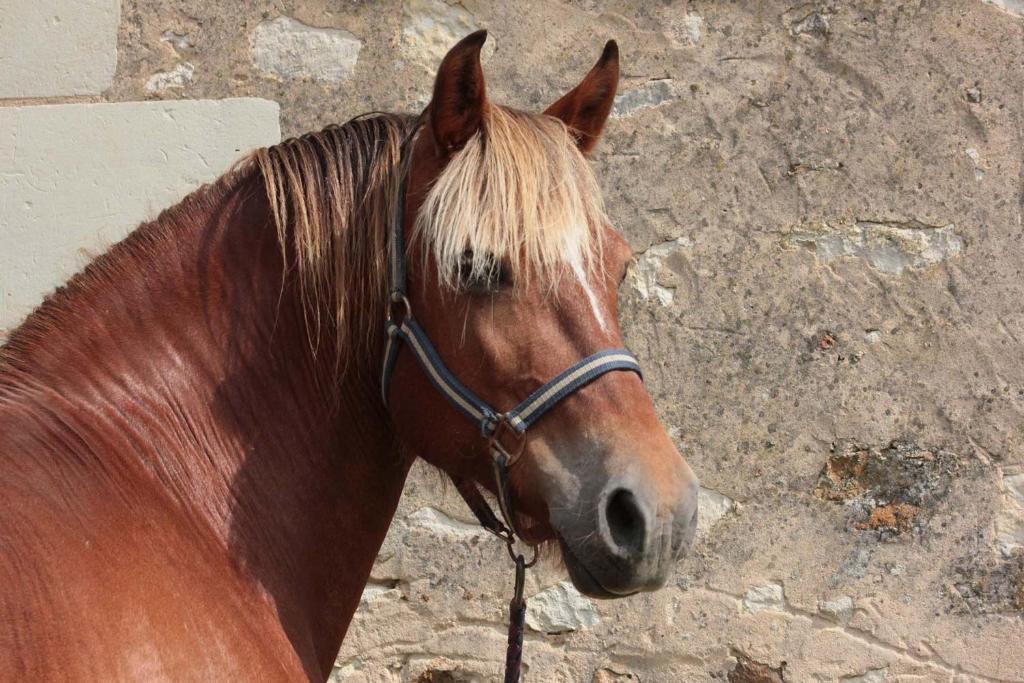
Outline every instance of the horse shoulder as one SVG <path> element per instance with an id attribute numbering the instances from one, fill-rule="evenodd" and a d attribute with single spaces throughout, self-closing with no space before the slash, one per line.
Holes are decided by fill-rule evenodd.
<path id="1" fill-rule="evenodd" d="M 218 680 L 235 675 L 282 681 L 305 680 L 309 678 L 280 625 L 272 605 L 242 573 L 222 547 L 163 496 L 143 494 L 123 498 L 83 476 L 70 460 L 48 450 L 31 421 L 0 405 L 0 680 Z"/>

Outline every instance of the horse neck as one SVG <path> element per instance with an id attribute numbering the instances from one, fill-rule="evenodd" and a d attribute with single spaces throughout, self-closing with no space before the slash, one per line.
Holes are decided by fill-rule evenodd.
<path id="1" fill-rule="evenodd" d="M 104 259 L 137 259 L 135 265 L 96 265 L 119 273 L 63 301 L 65 323 L 46 337 L 46 350 L 19 362 L 20 374 L 30 376 L 43 401 L 59 395 L 61 400 L 45 409 L 55 416 L 52 428 L 89 433 L 89 451 L 106 460 L 95 469 L 119 498 L 159 496 L 178 508 L 198 534 L 210 534 L 246 577 L 260 584 L 301 658 L 328 672 L 393 514 L 410 464 L 394 449 L 366 360 L 354 359 L 340 380 L 329 324 L 321 325 L 313 343 L 306 323 L 319 315 L 305 310 L 296 285 L 282 281 L 284 262 L 258 178 L 230 190 L 198 220 L 176 220 L 173 228 L 147 226 Z"/>

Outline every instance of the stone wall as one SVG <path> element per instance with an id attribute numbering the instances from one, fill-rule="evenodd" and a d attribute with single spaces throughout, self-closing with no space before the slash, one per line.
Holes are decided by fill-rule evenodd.
<path id="1" fill-rule="evenodd" d="M 616 110 L 595 160 L 613 218 L 637 254 L 623 293 L 622 322 L 664 421 L 703 481 L 701 534 L 668 589 L 616 602 L 592 602 L 576 594 L 552 561 L 529 575 L 530 614 L 525 657 L 528 681 L 1024 681 L 1024 169 L 1024 4 L 1017 0 L 741 2 L 557 2 L 250 0 L 0 0 L 0 314 L 0 327 L 14 325 L 43 294 L 130 227 L 219 173 L 243 150 L 372 110 L 416 111 L 425 104 L 439 57 L 457 38 L 480 26 L 491 30 L 485 66 L 494 100 L 539 110 L 580 79 L 609 37 L 621 44 L 624 75 Z M 511 569 L 501 546 L 475 527 L 457 495 L 425 468 L 414 472 L 333 675 L 344 681 L 495 681 L 500 670 Z"/>

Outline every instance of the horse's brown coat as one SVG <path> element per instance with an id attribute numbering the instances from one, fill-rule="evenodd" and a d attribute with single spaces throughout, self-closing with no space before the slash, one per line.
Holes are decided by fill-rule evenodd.
<path id="1" fill-rule="evenodd" d="M 381 348 L 355 342 L 380 339 L 385 303 L 382 244 L 389 212 L 380 210 L 398 171 L 395 144 L 414 122 L 380 115 L 261 152 L 213 186 L 199 191 L 101 257 L 40 307 L 0 351 L 0 680 L 209 680 L 258 675 L 261 680 L 323 679 L 328 674 L 398 500 L 413 454 L 399 446 L 375 384 Z M 587 284 L 566 276 L 564 297 L 548 297 L 540 284 L 522 287 L 519 295 L 495 294 L 489 319 L 481 300 L 442 291 L 423 258 L 412 261 L 414 304 L 437 347 L 464 379 L 495 405 L 504 406 L 592 348 L 618 344 L 618 326 L 597 324 L 595 306 L 614 318 L 615 287 L 630 251 L 610 230 L 594 298 L 583 296 Z M 583 480 L 632 471 L 670 523 L 678 501 L 692 494 L 695 481 L 662 431 L 640 381 L 621 372 L 579 392 L 539 425 L 525 465 L 512 473 L 517 503 L 536 520 L 534 541 L 554 539 L 574 547 L 555 522 L 560 493 L 553 467 L 570 463 Z M 491 483 L 474 431 L 436 394 L 407 356 L 400 359 L 392 386 L 394 427 L 410 448 L 452 473 Z M 410 229 L 426 189 L 485 118 L 466 111 L 465 92 L 456 88 L 428 111 L 431 133 L 414 141 L 407 209 Z M 574 130 L 596 136 L 611 104 L 607 78 L 589 78 L 602 93 L 583 86 L 574 91 L 585 106 L 568 106 Z M 438 79 L 439 87 L 479 58 L 480 35 L 459 45 Z M 664 580 L 665 552 L 658 548 L 658 572 L 636 580 Z M 314 205 L 296 188 L 319 186 L 321 203 Z M 593 504 L 580 499 L 576 517 L 592 512 Z M 444 118 L 447 110 L 462 111 L 462 122 Z M 310 219 L 325 231 L 312 239 Z M 607 49 L 601 73 L 612 67 Z"/>

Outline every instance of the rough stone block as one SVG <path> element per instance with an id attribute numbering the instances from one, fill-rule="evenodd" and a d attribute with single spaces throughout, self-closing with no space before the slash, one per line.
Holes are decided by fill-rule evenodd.
<path id="1" fill-rule="evenodd" d="M 169 71 L 159 72 L 154 74 L 147 81 L 145 87 L 146 91 L 152 93 L 160 93 L 175 89 L 179 90 L 183 89 L 191 83 L 195 70 L 195 66 L 188 62 L 184 62 L 177 65 Z"/>
<path id="2" fill-rule="evenodd" d="M 219 100 L 104 104 L 86 104 L 0 108 L 0 215 L 4 221 L 0 235 L 0 334 L 18 324 L 51 290 L 75 273 L 91 258 L 125 236 L 143 220 L 150 219 L 200 185 L 218 177 L 250 149 L 279 141 L 278 104 L 260 99 Z"/>
<path id="3" fill-rule="evenodd" d="M 544 633 L 563 633 L 594 625 L 599 621 L 599 616 L 592 601 L 583 595 L 569 582 L 564 581 L 545 590 L 530 598 L 527 605 L 526 623 L 532 630 Z"/>
<path id="4" fill-rule="evenodd" d="M 311 27 L 288 17 L 278 18 L 260 23 L 252 34 L 250 45 L 252 59 L 258 70 L 265 75 L 284 80 L 305 79 L 326 82 L 337 82 L 352 78 L 362 45 L 358 38 L 344 29 Z"/>
<path id="5" fill-rule="evenodd" d="M 1024 16 L 1024 0 L 982 0 L 988 4 L 991 4 L 1000 8 L 1012 14 L 1020 16 Z"/>
<path id="6" fill-rule="evenodd" d="M 1002 480 L 1004 492 L 1002 509 L 998 512 L 995 523 L 996 544 L 999 550 L 1006 556 L 1012 555 L 1014 551 L 1024 547 L 1024 472 L 1018 473 L 1004 473 Z"/>
<path id="7" fill-rule="evenodd" d="M 775 582 L 762 585 L 748 587 L 743 598 L 743 606 L 745 610 L 754 613 L 766 610 L 783 611 L 785 604 L 783 587 Z"/>
<path id="8" fill-rule="evenodd" d="M 701 537 L 706 536 L 713 526 L 727 514 L 733 511 L 736 507 L 736 503 L 730 498 L 713 490 L 701 487 L 698 494 L 698 503 L 699 507 L 697 529 L 696 536 Z"/>
<path id="9" fill-rule="evenodd" d="M 403 6 L 402 48 L 406 56 L 433 71 L 437 68 L 448 50 L 460 39 L 482 27 L 472 14 L 459 3 L 449 2 L 442 0 L 407 0 Z M 496 36 L 490 35 L 481 55 L 486 58 L 494 52 Z"/>
<path id="10" fill-rule="evenodd" d="M 616 96 L 612 116 L 617 118 L 629 116 L 641 110 L 653 108 L 671 101 L 675 99 L 672 80 L 666 79 L 658 79 L 649 81 L 638 88 L 628 90 Z"/>
<path id="11" fill-rule="evenodd" d="M 813 246 L 818 258 L 826 262 L 839 258 L 861 258 L 872 267 L 888 275 L 900 275 L 907 269 L 920 269 L 935 265 L 959 254 L 963 247 L 963 239 L 955 230 L 955 225 L 934 226 L 912 221 L 858 221 L 849 225 L 836 225 L 824 224 L 806 229 L 796 229 L 782 240 L 785 246 Z"/>
<path id="12" fill-rule="evenodd" d="M 854 611 L 854 604 L 852 598 L 844 595 L 828 600 L 824 600 L 819 603 L 819 611 L 831 619 L 844 623 L 848 622 Z"/>

